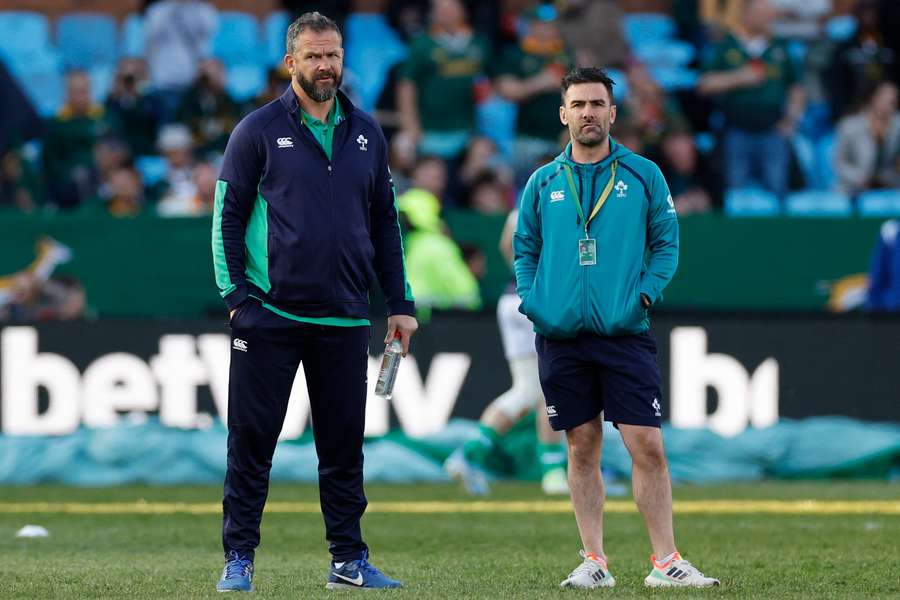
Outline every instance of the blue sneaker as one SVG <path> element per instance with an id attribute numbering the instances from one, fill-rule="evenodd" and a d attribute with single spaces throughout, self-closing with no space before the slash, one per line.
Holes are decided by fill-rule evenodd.
<path id="1" fill-rule="evenodd" d="M 226 556 L 226 561 L 221 578 L 216 587 L 217 592 L 230 592 L 234 591 L 241 592 L 248 592 L 253 591 L 252 581 L 253 569 L 253 561 L 248 559 L 242 558 L 236 551 L 232 550 Z"/>
<path id="2" fill-rule="evenodd" d="M 325 589 L 352 589 L 356 588 L 371 589 L 402 588 L 401 582 L 387 577 L 378 569 L 368 562 L 368 551 L 358 560 L 343 562 L 332 562 L 331 569 Z"/>

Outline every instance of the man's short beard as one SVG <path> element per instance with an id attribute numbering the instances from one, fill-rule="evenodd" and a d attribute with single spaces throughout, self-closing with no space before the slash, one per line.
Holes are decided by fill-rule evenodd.
<path id="1" fill-rule="evenodd" d="M 317 87 L 315 80 L 308 80 L 301 74 L 297 73 L 297 81 L 301 88 L 307 95 L 311 99 L 316 102 L 326 102 L 334 98 L 342 82 L 342 74 L 332 72 L 331 76 L 335 80 L 332 86 L 321 88 Z"/>
<path id="2" fill-rule="evenodd" d="M 580 144 L 587 147 L 594 147 L 602 145 L 606 139 L 609 132 L 600 125 L 595 123 L 594 125 L 600 130 L 600 134 L 595 137 L 590 134 L 586 135 L 582 133 L 582 129 L 578 128 L 572 132 L 572 137 Z"/>

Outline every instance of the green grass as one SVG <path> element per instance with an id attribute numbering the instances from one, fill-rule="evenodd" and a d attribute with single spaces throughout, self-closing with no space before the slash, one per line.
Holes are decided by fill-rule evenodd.
<path id="1" fill-rule="evenodd" d="M 579 562 L 579 542 L 573 516 L 562 514 L 460 514 L 416 515 L 373 513 L 362 521 L 374 564 L 405 582 L 405 590 L 373 593 L 394 598 L 573 598 L 606 596 L 618 598 L 815 598 L 900 598 L 897 551 L 900 543 L 900 515 L 675 515 L 679 549 L 705 572 L 722 579 L 723 587 L 707 590 L 645 590 L 641 584 L 648 571 L 650 548 L 638 514 L 609 514 L 606 518 L 606 548 L 617 583 L 616 589 L 587 592 L 558 590 L 558 584 Z M 219 515 L 126 515 L 0 514 L 0 598 L 211 598 L 222 565 Z M 344 598 L 348 593 L 324 591 L 328 560 L 321 516 L 312 514 L 268 514 L 264 519 L 255 580 L 258 598 Z M 740 486 L 677 487 L 675 499 L 770 499 L 897 500 L 900 486 L 884 483 L 771 483 Z M 18 488 L 0 487 L 0 503 L 43 501 L 111 502 L 144 499 L 150 501 L 217 502 L 219 487 L 135 487 L 92 489 L 41 486 Z M 454 486 L 372 486 L 367 487 L 370 501 L 467 500 Z M 535 484 L 498 484 L 491 499 L 508 500 L 544 499 Z M 311 486 L 273 486 L 270 501 L 317 501 L 317 489 Z M 16 539 L 13 533 L 26 523 L 45 525 L 52 535 L 44 539 Z"/>

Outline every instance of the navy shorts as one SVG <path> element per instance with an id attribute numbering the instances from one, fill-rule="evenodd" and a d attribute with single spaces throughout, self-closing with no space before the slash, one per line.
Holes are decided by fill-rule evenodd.
<path id="1" fill-rule="evenodd" d="M 554 430 L 569 430 L 594 419 L 603 411 L 605 420 L 617 424 L 661 427 L 661 376 L 657 361 L 657 345 L 654 337 L 647 332 L 641 334 L 617 337 L 602 337 L 585 333 L 570 339 L 550 339 L 540 335 L 536 336 L 536 347 L 539 359 L 539 373 L 550 423 Z"/>

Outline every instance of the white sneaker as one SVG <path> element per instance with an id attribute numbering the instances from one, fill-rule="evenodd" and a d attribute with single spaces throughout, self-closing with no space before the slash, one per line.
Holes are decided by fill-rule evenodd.
<path id="1" fill-rule="evenodd" d="M 541 484 L 543 492 L 548 495 L 569 495 L 569 490 L 566 469 L 562 467 L 558 467 L 550 470 L 543 475 Z"/>
<path id="2" fill-rule="evenodd" d="M 490 487 L 486 474 L 479 468 L 466 460 L 462 447 L 460 447 L 451 454 L 444 463 L 444 469 L 450 478 L 461 482 L 468 493 L 475 496 L 485 496 L 490 494 Z"/>
<path id="3" fill-rule="evenodd" d="M 615 579 L 609 572 L 605 559 L 591 554 L 587 554 L 582 550 L 578 552 L 584 559 L 582 563 L 560 584 L 560 588 L 575 588 L 592 589 L 602 587 L 613 587 L 615 584 Z"/>
<path id="4" fill-rule="evenodd" d="M 706 576 L 676 552 L 674 557 L 666 563 L 662 564 L 656 562 L 655 556 L 651 556 L 653 567 L 652 571 L 644 580 L 645 586 L 652 587 L 704 587 L 719 586 L 721 581 Z"/>

